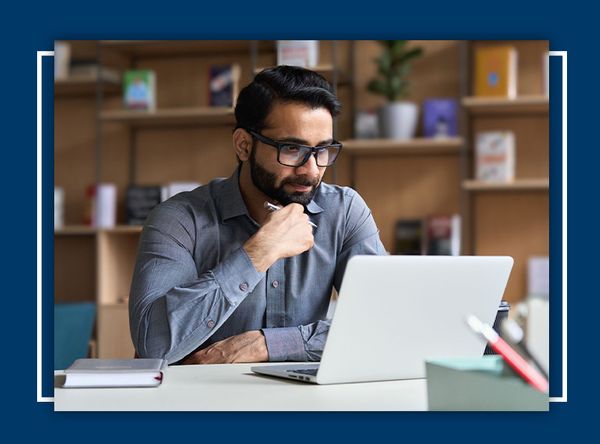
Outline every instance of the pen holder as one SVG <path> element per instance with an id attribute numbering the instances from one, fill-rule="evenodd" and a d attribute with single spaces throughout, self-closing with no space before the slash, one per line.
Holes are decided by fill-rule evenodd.
<path id="1" fill-rule="evenodd" d="M 493 325 L 493 329 L 501 336 L 500 326 L 503 321 L 509 317 L 510 304 L 506 301 L 501 301 L 495 320 Z M 496 355 L 489 345 L 486 345 L 484 352 L 484 355 Z"/>

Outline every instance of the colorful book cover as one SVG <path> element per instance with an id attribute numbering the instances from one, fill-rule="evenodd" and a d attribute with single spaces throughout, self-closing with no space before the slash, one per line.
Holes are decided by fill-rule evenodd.
<path id="1" fill-rule="evenodd" d="M 305 67 L 309 68 L 317 66 L 319 59 L 319 40 L 279 40 L 277 43 L 277 65 L 287 65 Z"/>
<path id="2" fill-rule="evenodd" d="M 426 251 L 428 255 L 452 255 L 456 256 L 460 254 L 460 232 L 461 228 L 459 215 L 437 215 L 428 218 L 426 223 L 427 227 L 427 247 Z"/>
<path id="3" fill-rule="evenodd" d="M 123 81 L 124 105 L 126 109 L 155 110 L 156 85 L 155 74 L 152 70 L 130 70 L 123 73 Z"/>
<path id="4" fill-rule="evenodd" d="M 475 79 L 474 91 L 476 96 L 499 97 L 515 98 L 517 94 L 517 52 L 514 47 L 507 45 L 500 46 L 484 46 L 475 49 Z"/>
<path id="5" fill-rule="evenodd" d="M 435 138 L 454 137 L 458 135 L 458 105 L 456 100 L 440 98 L 438 99 L 428 99 L 424 101 L 423 108 L 423 128 L 425 137 Z"/>
<path id="6" fill-rule="evenodd" d="M 492 182 L 509 182 L 514 180 L 515 172 L 515 138 L 513 133 L 509 131 L 478 132 L 476 140 L 476 176 L 477 180 Z"/>
<path id="7" fill-rule="evenodd" d="M 209 102 L 210 106 L 233 107 L 238 94 L 238 87 L 240 75 L 240 70 L 239 65 L 214 65 L 210 67 L 209 76 Z"/>

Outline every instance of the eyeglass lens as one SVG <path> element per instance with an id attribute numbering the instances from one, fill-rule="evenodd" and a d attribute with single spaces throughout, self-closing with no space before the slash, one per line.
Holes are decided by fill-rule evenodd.
<path id="1" fill-rule="evenodd" d="M 305 159 L 309 159 L 307 155 L 311 153 L 310 148 L 294 146 L 292 145 L 286 145 L 281 147 L 280 154 L 280 162 L 286 165 L 293 166 L 299 166 L 304 163 Z M 318 150 L 316 154 L 316 160 L 317 166 L 330 166 L 335 160 L 339 151 L 339 147 L 331 146 L 329 147 L 324 147 Z"/>

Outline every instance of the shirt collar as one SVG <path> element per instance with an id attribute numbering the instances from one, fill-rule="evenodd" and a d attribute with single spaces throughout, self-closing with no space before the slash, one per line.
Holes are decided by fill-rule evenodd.
<path id="1" fill-rule="evenodd" d="M 249 215 L 239 187 L 239 166 L 231 176 L 223 181 L 221 191 L 218 196 L 218 202 L 221 215 L 222 221 L 235 217 L 243 215 Z"/>
<path id="2" fill-rule="evenodd" d="M 223 181 L 221 191 L 218 199 L 221 216 L 222 221 L 235 217 L 245 215 L 249 216 L 248 210 L 242 197 L 239 185 L 239 176 L 240 170 L 238 166 L 231 176 Z M 317 214 L 322 212 L 323 208 L 318 205 L 313 199 L 306 207 L 307 211 L 312 214 Z"/>

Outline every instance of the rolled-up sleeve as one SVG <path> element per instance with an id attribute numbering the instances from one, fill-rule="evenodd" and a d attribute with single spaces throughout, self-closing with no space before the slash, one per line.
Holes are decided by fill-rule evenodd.
<path id="1" fill-rule="evenodd" d="M 269 357 L 269 361 L 319 361 L 321 358 L 330 324 L 330 320 L 324 320 L 309 324 L 296 327 L 274 328 L 268 328 L 262 329 L 265 336 Z"/>

